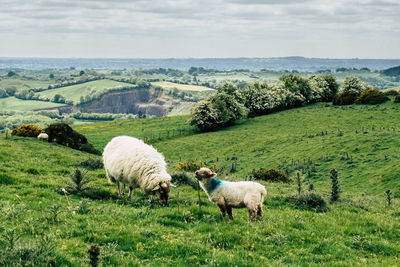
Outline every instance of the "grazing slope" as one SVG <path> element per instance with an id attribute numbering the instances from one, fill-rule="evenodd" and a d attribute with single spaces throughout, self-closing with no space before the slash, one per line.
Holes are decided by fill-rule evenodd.
<path id="1" fill-rule="evenodd" d="M 326 197 L 329 190 L 328 168 L 334 167 L 338 169 L 343 191 L 342 200 L 332 206 L 330 211 L 322 213 L 296 209 L 288 204 L 285 197 L 295 193 L 294 184 L 276 184 L 262 182 L 269 191 L 264 203 L 264 217 L 256 223 L 248 223 L 246 210 L 236 210 L 234 221 L 220 222 L 218 208 L 201 193 L 203 204 L 200 212 L 197 203 L 197 192 L 188 186 L 181 186 L 171 190 L 169 207 L 150 205 L 144 197 L 136 191 L 131 201 L 117 197 L 114 186 L 109 184 L 102 169 L 87 172 L 97 189 L 91 196 L 103 198 L 90 200 L 89 211 L 82 213 L 82 198 L 75 195 L 65 196 L 58 192 L 74 165 L 87 158 L 88 154 L 33 139 L 0 136 L 0 228 L 24 233 L 17 245 L 40 239 L 41 231 L 50 236 L 55 244 L 54 256 L 58 265 L 81 266 L 87 259 L 87 247 L 94 242 L 109 249 L 102 250 L 105 265 L 148 265 L 152 266 L 217 265 L 227 266 L 298 265 L 305 266 L 336 265 L 389 266 L 398 264 L 400 249 L 400 232 L 398 228 L 400 221 L 398 168 L 399 130 L 399 106 L 390 103 L 378 106 L 363 106 L 335 107 L 319 104 L 246 120 L 234 126 L 217 132 L 196 134 L 192 131 L 179 135 L 154 138 L 151 142 L 166 157 L 171 172 L 178 160 L 214 160 L 218 168 L 225 166 L 224 172 L 230 172 L 233 157 L 237 162 L 237 171 L 224 178 L 236 180 L 248 174 L 253 168 L 274 167 L 309 158 L 316 166 L 316 171 L 308 179 L 314 183 L 316 190 Z M 126 135 L 141 137 L 165 132 L 174 128 L 185 127 L 187 116 L 74 126 L 101 150 L 113 136 Z M 390 209 L 385 206 L 383 192 L 387 187 L 393 190 L 396 196 Z M 52 205 L 60 205 L 61 212 L 56 223 L 48 209 Z M 7 244 L 0 242 L 1 249 Z M 218 177 L 223 178 L 221 171 Z"/>
<path id="2" fill-rule="evenodd" d="M 13 97 L 9 97 L 5 98 L 0 98 L 0 110 L 24 111 L 27 111 L 41 109 L 54 108 L 62 106 L 65 106 L 65 104 L 60 104 L 56 103 L 48 102 L 33 100 L 24 100 Z"/>
<path id="3" fill-rule="evenodd" d="M 48 90 L 38 93 L 42 96 L 45 96 L 49 98 L 53 98 L 57 93 L 63 96 L 67 99 L 71 100 L 75 102 L 79 101 L 81 96 L 86 97 L 84 96 L 105 91 L 107 89 L 119 86 L 132 86 L 131 84 L 115 81 L 106 79 L 103 79 L 84 83 L 75 85 L 62 87 L 60 88 Z"/>
<path id="4" fill-rule="evenodd" d="M 176 83 L 168 82 L 154 82 L 151 84 L 167 89 L 171 89 L 175 88 L 186 91 L 213 91 L 214 89 L 208 87 L 195 85 L 189 85 Z"/>

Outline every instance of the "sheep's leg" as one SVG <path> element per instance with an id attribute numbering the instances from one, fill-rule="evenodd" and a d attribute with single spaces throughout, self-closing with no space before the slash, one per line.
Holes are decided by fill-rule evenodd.
<path id="1" fill-rule="evenodd" d="M 262 204 L 259 204 L 258 207 L 257 215 L 260 217 L 264 216 L 263 215 Z"/>
<path id="2" fill-rule="evenodd" d="M 126 186 L 123 182 L 121 190 L 121 195 L 124 195 L 125 193 L 125 188 Z"/>
<path id="3" fill-rule="evenodd" d="M 116 181 L 116 187 L 118 195 L 119 196 L 121 196 L 120 190 L 120 186 L 119 181 Z"/>
<path id="4" fill-rule="evenodd" d="M 233 220 L 234 219 L 232 213 L 232 207 L 228 206 L 227 207 L 227 212 L 230 219 Z"/>
<path id="5" fill-rule="evenodd" d="M 131 198 L 134 188 L 133 186 L 129 186 L 129 189 L 128 198 Z"/>
<path id="6" fill-rule="evenodd" d="M 221 219 L 224 220 L 226 213 L 226 209 L 225 205 L 220 205 L 218 204 L 219 209 L 220 207 Z"/>

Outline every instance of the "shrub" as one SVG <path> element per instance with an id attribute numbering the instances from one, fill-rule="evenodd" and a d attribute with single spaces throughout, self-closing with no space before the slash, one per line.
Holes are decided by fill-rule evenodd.
<path id="1" fill-rule="evenodd" d="M 244 114 L 245 110 L 243 105 L 236 100 L 234 96 L 228 94 L 222 91 L 210 97 L 210 98 L 205 101 L 201 102 L 196 106 L 192 109 L 191 114 L 190 125 L 196 125 L 201 131 L 210 131 L 220 127 L 225 127 L 231 125 L 236 120 L 240 119 Z"/>
<path id="2" fill-rule="evenodd" d="M 338 201 L 340 196 L 341 191 L 339 183 L 338 175 L 338 171 L 336 169 L 332 168 L 333 169 L 330 169 L 331 188 L 331 203 Z"/>
<path id="3" fill-rule="evenodd" d="M 278 182 L 290 182 L 290 180 L 287 175 L 273 168 L 265 169 L 267 168 L 262 168 L 258 170 L 253 172 L 252 174 L 254 178 L 254 179 L 259 180 L 269 181 Z"/>
<path id="4" fill-rule="evenodd" d="M 180 172 L 182 173 L 175 173 L 171 175 L 172 180 L 171 181 L 173 184 L 178 185 L 188 184 L 189 177 L 186 173 Z"/>
<path id="5" fill-rule="evenodd" d="M 387 96 L 395 96 L 399 95 L 399 91 L 392 89 L 390 90 L 388 90 L 383 93 Z"/>
<path id="6" fill-rule="evenodd" d="M 394 100 L 395 103 L 400 103 L 400 95 L 397 95 Z"/>
<path id="7" fill-rule="evenodd" d="M 329 209 L 326 202 L 322 196 L 318 194 L 312 192 L 310 193 L 300 194 L 300 195 L 289 197 L 289 202 L 293 205 L 298 208 L 305 209 L 313 210 L 317 212 L 324 212 L 328 210 Z"/>
<path id="8" fill-rule="evenodd" d="M 367 89 L 365 85 L 367 85 L 358 78 L 353 76 L 346 76 L 346 77 L 343 84 L 342 90 L 345 91 L 352 91 L 356 92 L 358 95 L 360 94 Z"/>
<path id="9" fill-rule="evenodd" d="M 354 103 L 357 98 L 359 94 L 357 92 L 350 90 L 348 91 L 344 91 L 340 93 L 333 98 L 333 104 L 336 105 L 349 105 L 354 104 Z"/>
<path id="10" fill-rule="evenodd" d="M 49 142 L 53 142 L 76 149 L 95 154 L 100 154 L 100 152 L 93 148 L 91 144 L 87 142 L 87 138 L 81 134 L 73 130 L 68 124 L 64 123 L 54 123 L 45 129 L 45 131 L 49 136 Z"/>
<path id="11" fill-rule="evenodd" d="M 370 89 L 365 91 L 355 100 L 356 105 L 357 104 L 379 104 L 387 101 L 390 99 L 382 92 L 374 89 Z"/>
<path id="12" fill-rule="evenodd" d="M 18 128 L 12 130 L 11 135 L 27 137 L 37 137 L 39 134 L 44 132 L 43 129 L 31 124 L 25 124 L 23 125 L 22 125 Z"/>
<path id="13" fill-rule="evenodd" d="M 289 89 L 292 92 L 296 94 L 299 93 L 304 97 L 307 102 L 309 102 L 312 98 L 312 94 L 310 86 L 307 79 L 298 74 L 285 74 L 280 77 L 280 82 L 281 80 L 284 84 L 285 88 Z"/>
<path id="14" fill-rule="evenodd" d="M 243 90 L 242 94 L 244 98 L 244 103 L 245 107 L 249 109 L 251 116 L 267 114 L 276 111 L 284 109 L 291 107 L 299 106 L 304 103 L 305 99 L 300 93 L 295 93 L 284 87 L 284 83 L 270 83 L 272 84 L 263 83 L 261 84 L 256 82 L 255 84 L 249 85 Z"/>
<path id="15" fill-rule="evenodd" d="M 0 88 L 0 98 L 4 98 L 9 96 L 8 95 L 5 89 Z"/>

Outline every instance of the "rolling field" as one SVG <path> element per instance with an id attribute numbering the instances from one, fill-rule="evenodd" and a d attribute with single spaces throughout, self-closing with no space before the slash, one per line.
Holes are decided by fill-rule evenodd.
<path id="1" fill-rule="evenodd" d="M 55 89 L 47 90 L 36 94 L 38 94 L 51 98 L 58 94 L 62 95 L 67 99 L 71 100 L 75 102 L 79 101 L 81 96 L 86 97 L 84 96 L 99 92 L 103 92 L 107 89 L 119 86 L 131 86 L 131 84 L 105 79 L 101 79 L 103 80 L 98 80 L 84 83 L 70 86 L 63 87 Z"/>
<path id="2" fill-rule="evenodd" d="M 164 82 L 152 82 L 153 85 L 163 87 L 161 88 L 170 89 L 177 88 L 177 89 L 185 91 L 200 91 L 198 92 L 207 91 L 213 91 L 214 89 L 208 87 L 193 85 L 180 84 L 176 83 L 168 82 L 162 81 Z"/>
<path id="3" fill-rule="evenodd" d="M 5 98 L 0 98 L 0 110 L 24 111 L 34 110 L 38 109 L 53 108 L 63 106 L 65 106 L 65 104 L 61 104 L 49 102 L 40 101 L 32 100 L 24 100 L 13 97 L 9 97 Z"/>
<path id="4" fill-rule="evenodd" d="M 341 201 L 329 205 L 331 210 L 322 213 L 296 208 L 287 201 L 287 197 L 295 194 L 295 183 L 286 184 L 261 182 L 266 186 L 268 194 L 264 204 L 264 218 L 250 224 L 246 209 L 234 210 L 235 221 L 220 221 L 218 208 L 207 200 L 205 194 L 201 191 L 201 210 L 197 200 L 197 191 L 186 185 L 171 189 L 169 207 L 148 203 L 146 198 L 136 189 L 132 200 L 117 197 L 115 187 L 109 184 L 102 169 L 87 172 L 95 188 L 88 199 L 71 194 L 67 196 L 60 192 L 71 171 L 83 160 L 95 156 L 33 139 L 0 136 L 0 231 L 22 237 L 15 242 L 14 251 L 23 251 L 28 245 L 34 251 L 49 247 L 46 255 L 58 265 L 82 266 L 88 263 L 87 251 L 90 244 L 100 244 L 102 266 L 186 266 L 190 265 L 225 266 L 398 266 L 400 251 L 400 208 L 398 200 L 400 195 L 399 166 L 400 129 L 399 104 L 387 103 L 377 106 L 354 105 L 343 107 L 335 107 L 329 104 L 317 104 L 241 121 L 233 126 L 216 132 L 198 133 L 186 124 L 187 116 L 76 125 L 74 129 L 85 135 L 101 151 L 113 136 L 128 135 L 142 138 L 152 136 L 150 143 L 165 155 L 171 174 L 178 161 L 198 160 L 216 162 L 219 178 L 231 180 L 243 179 L 254 169 L 262 167 L 289 168 L 298 162 L 312 162 L 316 171 L 304 174 L 304 191 L 309 182 L 313 183 L 316 191 L 328 199 L 330 189 L 329 168 L 337 168 L 342 191 Z M 394 194 L 392 207 L 386 205 L 384 195 L 385 189 L 391 189 Z M 171 130 L 187 128 L 184 134 L 171 136 Z M 1 247 L 6 251 L 10 244 L 2 238 Z M 237 163 L 236 171 L 230 170 L 233 162 Z"/>
<path id="5" fill-rule="evenodd" d="M 53 84 L 55 82 L 51 80 L 32 80 L 17 78 L 6 78 L 4 79 L 0 79 L 0 88 L 15 88 L 18 90 L 25 90 L 33 88 L 47 88 L 49 84 Z"/>

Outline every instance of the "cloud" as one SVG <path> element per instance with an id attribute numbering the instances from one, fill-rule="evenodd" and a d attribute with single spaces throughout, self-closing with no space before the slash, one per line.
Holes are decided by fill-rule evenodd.
<path id="1" fill-rule="evenodd" d="M 154 55 L 166 57 L 229 56 L 280 56 L 291 55 L 333 57 L 400 57 L 400 52 L 392 47 L 400 46 L 400 27 L 398 21 L 400 10 L 400 2 L 396 0 L 339 0 L 335 1 L 317 0 L 218 0 L 191 1 L 187 0 L 140 0 L 136 1 L 128 0 L 0 0 L 0 33 L 4 40 L 0 44 L 0 56 L 16 56 L 20 55 L 43 56 L 84 56 L 88 54 L 100 57 L 104 54 L 129 57 L 148 57 Z M 90 49 L 81 50 L 81 46 L 96 44 L 96 55 L 92 54 Z M 119 44 L 114 41 L 119 40 L 121 49 L 109 48 Z M 64 40 L 62 46 L 54 40 Z"/>

